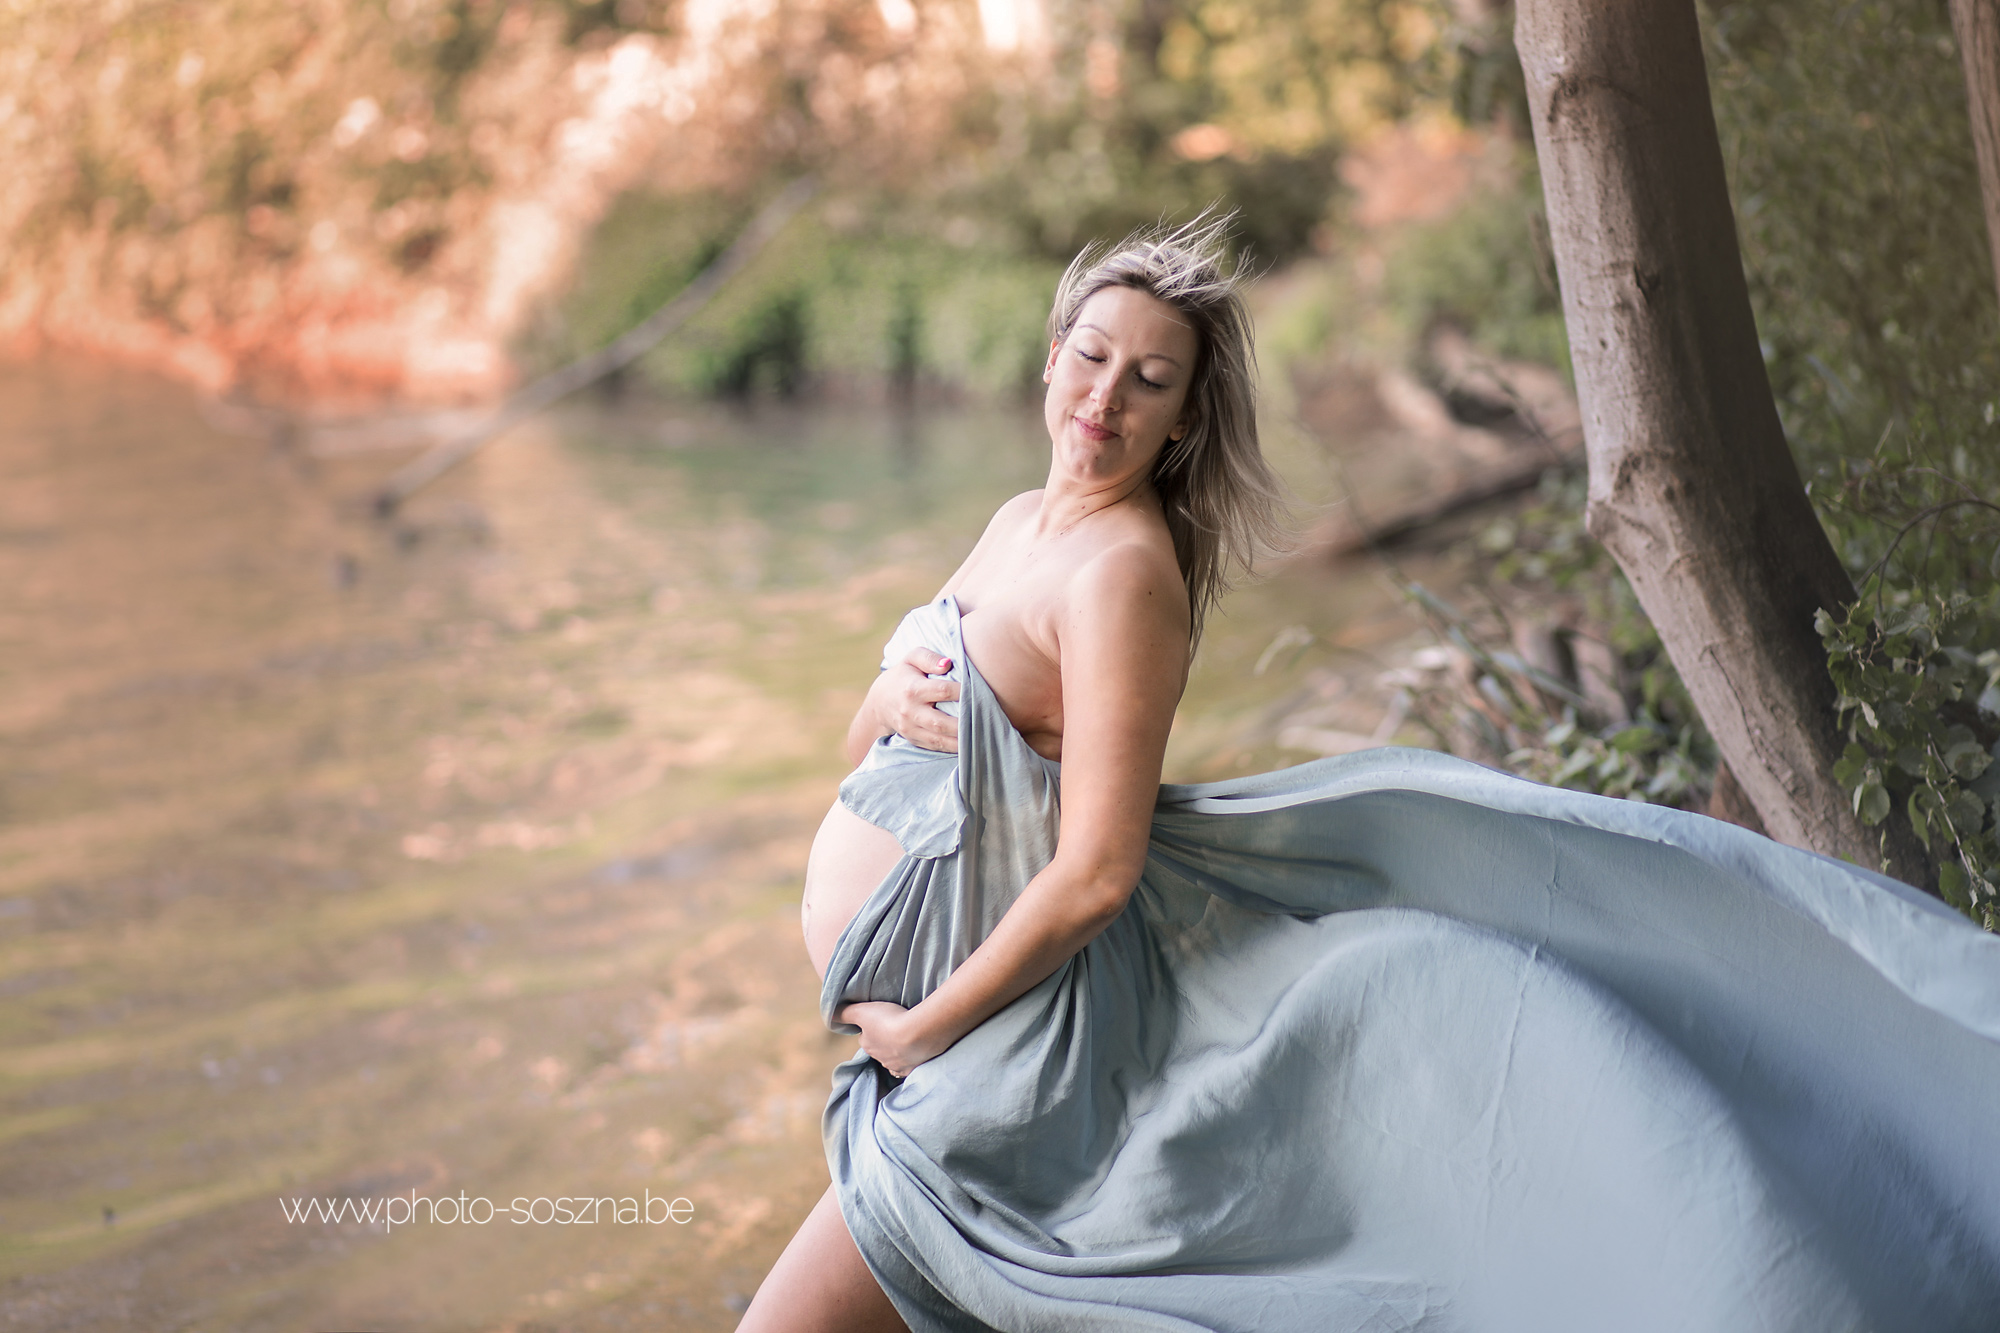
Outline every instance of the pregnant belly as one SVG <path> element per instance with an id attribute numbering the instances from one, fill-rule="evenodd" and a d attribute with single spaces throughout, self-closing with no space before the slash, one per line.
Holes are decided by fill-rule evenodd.
<path id="1" fill-rule="evenodd" d="M 823 821 L 810 851 L 802 905 L 802 921 L 807 949 L 816 971 L 823 977 L 839 937 L 872 890 L 878 885 L 904 854 L 894 835 L 858 817 L 836 800 Z"/>

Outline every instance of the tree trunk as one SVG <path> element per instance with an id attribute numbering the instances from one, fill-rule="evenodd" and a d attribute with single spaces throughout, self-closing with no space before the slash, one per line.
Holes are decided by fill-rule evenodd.
<path id="1" fill-rule="evenodd" d="M 1731 769 L 1773 838 L 1875 868 L 1880 862 L 1878 831 L 1864 827 L 1831 771 L 1844 746 L 1814 612 L 1853 600 L 1855 590 L 1813 513 L 1782 431 L 1764 367 L 1745 284 L 1692 0 L 1518 0 L 1516 41 L 1524 69 L 1581 408 L 1589 470 L 1588 530 L 1619 560 Z M 1929 866 L 1912 838 L 1892 841 L 1892 872 L 1922 884 Z"/>
<path id="2" fill-rule="evenodd" d="M 1950 11 L 1965 76 L 1973 139 L 1981 185 L 1983 210 L 1994 267 L 1996 292 L 2000 294 L 2000 0 L 1950 0 Z"/>

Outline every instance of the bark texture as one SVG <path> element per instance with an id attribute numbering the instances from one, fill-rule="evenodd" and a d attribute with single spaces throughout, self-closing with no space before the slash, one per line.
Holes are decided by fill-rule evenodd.
<path id="1" fill-rule="evenodd" d="M 1692 0 L 1519 0 L 1516 37 L 1526 81 L 1581 408 L 1589 470 L 1588 529 L 1619 560 L 1728 763 L 1773 838 L 1876 867 L 1880 832 L 1863 826 L 1831 770 L 1843 747 L 1814 611 L 1853 600 L 1853 586 L 1815 517 L 1783 434 L 1763 364 L 1742 268 Z M 1893 873 L 1923 883 L 1929 870 L 1913 840 L 1891 850 Z"/>
<path id="2" fill-rule="evenodd" d="M 1973 139 L 1980 180 L 1984 216 L 1994 267 L 1996 293 L 2000 293 L 2000 0 L 1950 0 L 1950 11 L 1965 78 Z"/>

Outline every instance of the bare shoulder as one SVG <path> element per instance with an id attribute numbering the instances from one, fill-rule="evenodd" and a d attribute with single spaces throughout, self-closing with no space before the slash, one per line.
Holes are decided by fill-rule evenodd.
<path id="1" fill-rule="evenodd" d="M 1136 726 L 1164 746 L 1165 732 L 1188 676 L 1191 617 L 1185 584 L 1169 545 L 1141 539 L 1112 542 L 1083 563 L 1067 581 L 1059 620 L 1058 657 L 1063 675 L 1065 728 L 1094 729 L 1098 723 L 1111 727 Z M 1152 782 L 1158 782 L 1158 768 L 1152 768 Z"/>
<path id="2" fill-rule="evenodd" d="M 1150 650 L 1161 636 L 1178 638 L 1184 647 L 1191 628 L 1191 616 L 1185 582 L 1169 540 L 1151 540 L 1149 534 L 1111 543 L 1082 563 L 1071 577 L 1065 590 L 1065 621 L 1074 626 L 1092 626 L 1128 633 L 1141 626 Z"/>

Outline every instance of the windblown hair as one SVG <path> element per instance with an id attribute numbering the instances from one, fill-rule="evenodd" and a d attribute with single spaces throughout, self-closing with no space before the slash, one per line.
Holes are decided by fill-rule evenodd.
<path id="1" fill-rule="evenodd" d="M 1147 293 L 1175 308 L 1195 328 L 1198 350 L 1186 401 L 1188 428 L 1179 441 L 1169 441 L 1151 472 L 1189 595 L 1192 624 L 1190 654 L 1199 643 L 1206 615 L 1239 573 L 1251 573 L 1258 558 L 1285 545 L 1283 489 L 1261 454 L 1256 416 L 1252 325 L 1239 290 L 1244 273 L 1240 264 L 1225 271 L 1223 257 L 1233 215 L 1204 214 L 1177 228 L 1162 226 L 1135 232 L 1116 245 L 1092 244 L 1077 255 L 1059 282 L 1049 320 L 1050 339 L 1066 341 L 1087 298 L 1108 287 L 1127 286 Z"/>

